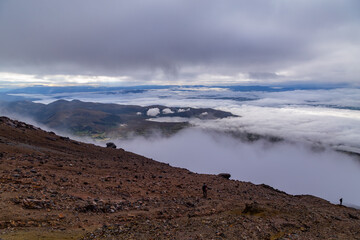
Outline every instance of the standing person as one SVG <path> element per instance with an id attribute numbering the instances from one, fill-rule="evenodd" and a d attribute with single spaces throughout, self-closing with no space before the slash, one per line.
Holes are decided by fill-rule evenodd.
<path id="1" fill-rule="evenodd" d="M 207 190 L 208 188 L 206 184 L 204 183 L 202 187 L 203 194 L 203 198 L 205 198 L 206 200 L 207 196 Z"/>
<path id="2" fill-rule="evenodd" d="M 340 199 L 339 202 L 340 200 L 340 205 L 342 205 L 342 203 L 343 199 L 341 197 Z"/>

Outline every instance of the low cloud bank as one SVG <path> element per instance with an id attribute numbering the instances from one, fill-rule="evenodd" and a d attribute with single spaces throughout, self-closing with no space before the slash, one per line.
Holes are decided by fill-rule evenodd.
<path id="1" fill-rule="evenodd" d="M 170 108 L 166 108 L 162 110 L 162 113 L 165 114 L 173 114 L 174 113 Z"/>
<path id="2" fill-rule="evenodd" d="M 211 133 L 189 128 L 170 138 L 151 139 L 137 138 L 133 140 L 115 142 L 118 146 L 130 151 L 147 156 L 162 162 L 169 163 L 173 166 L 183 167 L 195 172 L 216 174 L 222 172 L 230 172 L 233 179 L 244 181 L 250 181 L 257 184 L 265 183 L 291 194 L 309 194 L 321 197 L 335 203 L 342 197 L 345 203 L 360 205 L 360 193 L 357 188 L 360 181 L 360 163 L 359 159 L 327 149 L 323 150 L 313 149 L 309 146 L 300 144 L 280 143 L 272 143 L 261 141 L 254 143 L 244 143 L 225 134 Z"/>
<path id="3" fill-rule="evenodd" d="M 360 152 L 360 145 L 358 140 L 360 136 L 360 89 L 354 88 L 311 90 L 302 90 L 278 92 L 246 91 L 232 91 L 228 89 L 204 88 L 199 89 L 184 89 L 174 88 L 155 90 L 133 94 L 121 95 L 85 93 L 72 93 L 67 96 L 67 100 L 78 99 L 84 101 L 107 103 L 127 104 L 145 106 L 157 104 L 169 107 L 181 107 L 178 112 L 186 111 L 188 107 L 201 108 L 213 108 L 229 112 L 242 117 L 209 122 L 190 122 L 197 126 L 205 128 L 216 129 L 224 131 L 245 131 L 262 135 L 270 135 L 284 138 L 289 140 L 323 144 L 332 147 L 345 150 Z M 59 99 L 59 95 L 33 95 L 39 99 L 39 102 L 48 103 Z M 240 99 L 254 99 L 248 102 Z"/>

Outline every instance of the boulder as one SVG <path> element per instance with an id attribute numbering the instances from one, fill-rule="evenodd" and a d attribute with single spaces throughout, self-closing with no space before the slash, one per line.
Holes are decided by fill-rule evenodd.
<path id="1" fill-rule="evenodd" d="M 220 173 L 217 175 L 226 179 L 230 179 L 231 175 L 232 174 L 226 173 Z"/>
<path id="2" fill-rule="evenodd" d="M 112 142 L 108 142 L 107 144 L 106 142 L 106 147 L 108 148 L 112 148 L 116 149 L 116 145 Z"/>
<path id="3" fill-rule="evenodd" d="M 242 212 L 243 214 L 247 214 L 254 215 L 259 214 L 265 211 L 264 210 L 262 207 L 261 208 L 257 202 L 252 202 L 254 203 L 249 203 L 249 204 L 247 203 L 243 211 Z"/>

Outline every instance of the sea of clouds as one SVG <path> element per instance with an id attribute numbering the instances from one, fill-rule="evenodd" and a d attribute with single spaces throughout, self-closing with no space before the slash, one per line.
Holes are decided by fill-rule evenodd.
<path id="1" fill-rule="evenodd" d="M 330 146 L 336 149 L 353 151 L 360 153 L 360 96 L 360 89 L 345 88 L 325 90 L 303 90 L 272 92 L 261 92 L 257 91 L 249 92 L 234 91 L 224 88 L 208 88 L 204 87 L 194 88 L 154 89 L 139 93 L 132 93 L 124 94 L 120 92 L 109 94 L 105 92 L 60 94 L 48 95 L 24 95 L 39 98 L 37 102 L 48 103 L 55 101 L 61 98 L 69 100 L 77 99 L 83 101 L 107 103 L 130 104 L 145 106 L 160 104 L 170 107 L 193 107 L 197 108 L 208 107 L 230 112 L 241 117 L 224 119 L 213 121 L 199 121 L 195 119 L 190 120 L 191 123 L 201 128 L 225 131 L 245 131 L 265 135 L 276 136 L 290 140 Z M 179 121 L 179 118 L 171 118 L 171 114 L 167 114 L 167 119 L 151 119 L 155 121 Z M 157 116 L 154 109 L 149 112 L 150 116 Z"/>

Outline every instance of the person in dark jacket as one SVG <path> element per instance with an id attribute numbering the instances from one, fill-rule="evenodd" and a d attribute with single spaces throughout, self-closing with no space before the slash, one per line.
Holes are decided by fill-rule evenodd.
<path id="1" fill-rule="evenodd" d="M 202 187 L 203 194 L 203 198 L 207 198 L 207 192 L 208 188 L 206 184 L 204 183 Z"/>

